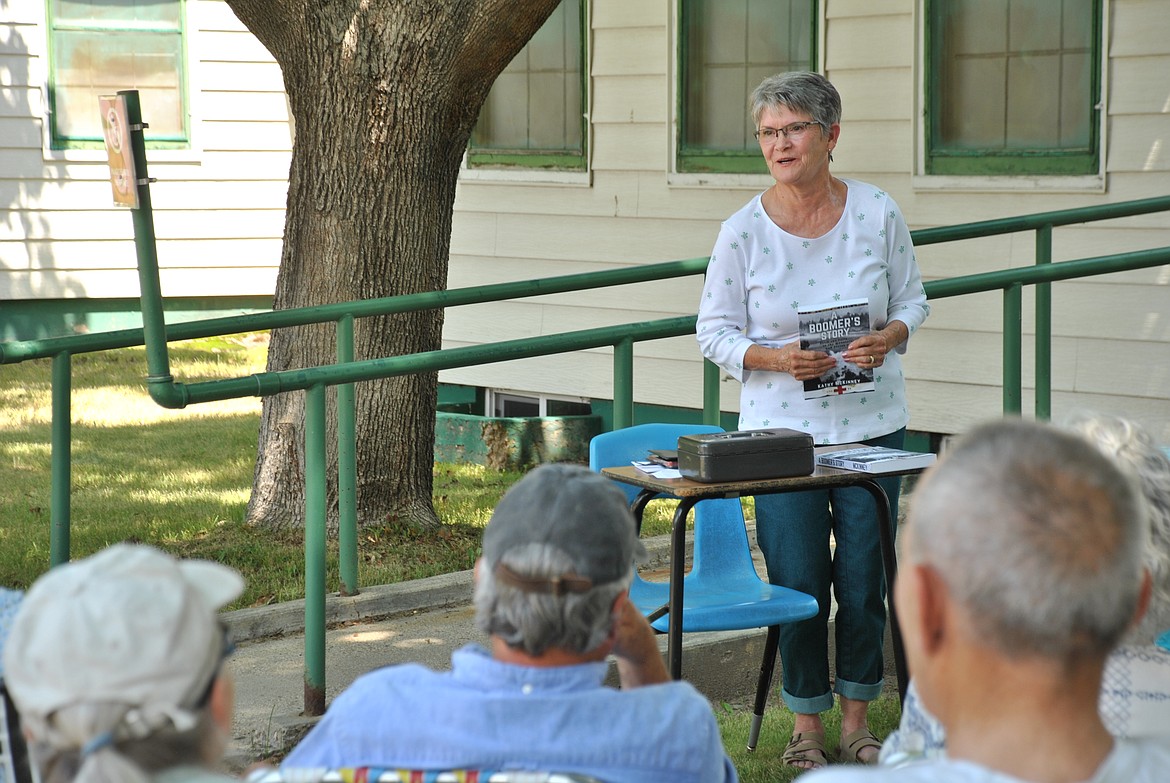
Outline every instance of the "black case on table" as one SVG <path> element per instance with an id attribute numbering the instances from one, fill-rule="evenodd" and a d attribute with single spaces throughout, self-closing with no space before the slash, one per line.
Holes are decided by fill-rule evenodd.
<path id="1" fill-rule="evenodd" d="M 814 456 L 812 435 L 788 428 L 767 429 L 686 435 L 678 437 L 679 472 L 686 478 L 705 483 L 790 477 L 812 474 L 814 467 Z"/>

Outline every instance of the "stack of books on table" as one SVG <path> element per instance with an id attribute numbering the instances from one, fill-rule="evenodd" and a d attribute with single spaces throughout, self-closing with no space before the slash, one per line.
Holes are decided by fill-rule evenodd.
<path id="1" fill-rule="evenodd" d="M 921 469 L 928 467 L 938 458 L 932 453 L 923 453 L 880 447 L 862 447 L 818 454 L 816 460 L 818 465 L 849 470 L 873 473 L 887 473 Z"/>
<path id="2" fill-rule="evenodd" d="M 641 472 L 663 479 L 676 478 L 682 477 L 678 470 L 678 457 L 677 450 L 662 450 L 657 449 L 649 451 L 645 460 L 635 460 L 631 464 Z"/>

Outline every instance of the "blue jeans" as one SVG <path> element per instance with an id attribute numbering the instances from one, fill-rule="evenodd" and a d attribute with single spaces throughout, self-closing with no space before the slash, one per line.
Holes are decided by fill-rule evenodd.
<path id="1" fill-rule="evenodd" d="M 884 602 L 886 590 L 874 498 L 860 486 L 833 489 L 756 496 L 755 500 L 757 541 L 764 556 L 770 582 L 814 595 L 821 610 L 814 618 L 781 626 L 779 648 L 783 673 L 783 699 L 788 708 L 799 714 L 816 714 L 832 708 L 834 691 L 847 698 L 870 702 L 881 693 L 883 669 L 882 652 L 886 613 Z M 828 661 L 828 624 L 831 588 L 838 606 L 835 618 L 835 685 L 830 689 Z M 896 520 L 901 477 L 878 479 L 890 500 L 892 519 Z M 904 445 L 905 428 L 868 441 L 864 444 L 900 448 Z M 836 541 L 835 554 L 829 547 L 830 532 Z"/>

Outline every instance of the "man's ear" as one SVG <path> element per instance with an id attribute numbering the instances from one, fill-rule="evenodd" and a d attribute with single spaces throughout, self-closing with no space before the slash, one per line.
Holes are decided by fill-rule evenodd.
<path id="1" fill-rule="evenodd" d="M 925 654 L 932 655 L 938 651 L 947 639 L 947 635 L 951 632 L 949 617 L 949 592 L 946 584 L 938 570 L 929 565 L 916 565 L 911 568 L 909 577 L 915 580 L 914 587 L 917 599 L 914 604 L 914 610 L 917 614 L 914 620 L 917 626 L 922 650 Z"/>
<path id="2" fill-rule="evenodd" d="M 611 605 L 611 625 L 608 639 L 611 641 L 616 638 L 622 619 L 626 603 L 628 603 L 628 589 L 620 592 L 614 599 Z"/>
<path id="3" fill-rule="evenodd" d="M 1152 597 L 1152 577 L 1149 569 L 1143 569 L 1142 575 L 1142 579 L 1133 619 L 1131 621 L 1131 627 L 1136 627 L 1142 620 L 1148 610 Z"/>

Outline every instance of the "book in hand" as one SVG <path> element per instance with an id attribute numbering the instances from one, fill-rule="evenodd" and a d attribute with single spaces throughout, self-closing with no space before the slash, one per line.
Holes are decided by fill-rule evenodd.
<path id="1" fill-rule="evenodd" d="M 853 341 L 870 332 L 869 304 L 866 298 L 836 302 L 797 310 L 800 333 L 800 345 L 802 349 L 823 352 L 836 361 L 834 367 L 820 377 L 803 381 L 805 399 L 861 392 L 873 391 L 875 387 L 874 370 L 844 360 L 843 355 Z"/>
<path id="2" fill-rule="evenodd" d="M 875 446 L 849 449 L 818 454 L 816 460 L 818 465 L 856 471 L 875 473 L 886 473 L 920 469 L 928 467 L 936 461 L 936 455 L 932 453 L 921 453 Z"/>

